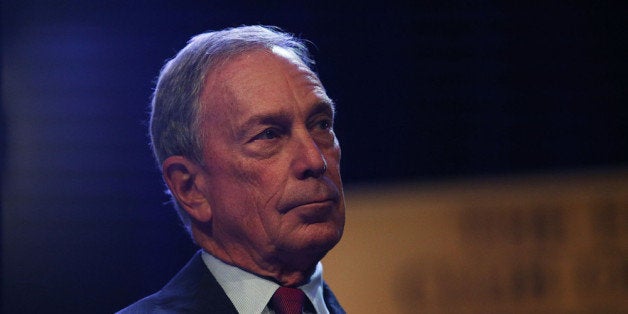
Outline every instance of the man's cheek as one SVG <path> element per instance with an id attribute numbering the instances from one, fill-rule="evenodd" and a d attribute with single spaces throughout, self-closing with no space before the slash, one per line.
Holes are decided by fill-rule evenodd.
<path id="1" fill-rule="evenodd" d="M 270 169 L 256 165 L 254 166 L 247 163 L 240 162 L 233 165 L 231 174 L 233 178 L 236 178 L 237 184 L 244 194 L 246 192 L 253 193 L 260 192 L 260 190 L 268 190 L 270 186 L 276 183 L 274 179 L 274 174 Z"/>

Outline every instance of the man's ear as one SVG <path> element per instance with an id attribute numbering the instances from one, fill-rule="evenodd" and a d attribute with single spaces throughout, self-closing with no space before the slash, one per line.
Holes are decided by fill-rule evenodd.
<path id="1" fill-rule="evenodd" d="M 211 209 L 208 201 L 203 193 L 203 188 L 206 182 L 202 168 L 196 163 L 182 156 L 170 156 L 162 163 L 162 170 L 164 178 L 172 194 L 177 200 L 179 204 L 191 217 L 200 222 L 210 222 L 212 215 Z"/>

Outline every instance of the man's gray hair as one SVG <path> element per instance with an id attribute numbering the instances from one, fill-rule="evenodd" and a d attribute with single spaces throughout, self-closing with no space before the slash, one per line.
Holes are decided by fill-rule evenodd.
<path id="1" fill-rule="evenodd" d="M 176 155 L 181 155 L 201 165 L 203 164 L 203 138 L 206 130 L 200 130 L 200 97 L 207 77 L 226 60 L 250 51 L 278 46 L 293 51 L 308 67 L 313 64 L 306 46 L 304 42 L 290 34 L 286 33 L 275 27 L 259 26 L 243 26 L 196 35 L 191 38 L 186 46 L 172 59 L 167 62 L 161 70 L 151 102 L 150 134 L 153 151 L 160 168 L 166 158 Z M 173 203 L 187 231 L 191 232 L 191 218 L 172 196 Z"/>

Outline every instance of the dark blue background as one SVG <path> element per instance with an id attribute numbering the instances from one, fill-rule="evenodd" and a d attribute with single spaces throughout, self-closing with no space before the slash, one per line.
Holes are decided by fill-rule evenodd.
<path id="1" fill-rule="evenodd" d="M 2 110 L 0 114 L 2 141 L 2 310 L 7 313 L 48 312 L 109 313 L 161 287 L 195 251 L 171 209 L 149 149 L 146 134 L 146 113 L 154 80 L 164 61 L 174 55 L 194 33 L 244 24 L 271 24 L 310 40 L 318 71 L 332 98 L 338 103 L 337 133 L 343 148 L 343 176 L 346 184 L 441 180 L 452 178 L 586 170 L 626 166 L 628 160 L 626 120 L 626 6 L 611 2 L 552 2 L 533 5 L 497 4 L 486 1 L 411 4 L 399 1 L 325 5 L 275 1 L 214 2 L 210 1 L 82 1 L 46 2 L 2 1 Z"/>

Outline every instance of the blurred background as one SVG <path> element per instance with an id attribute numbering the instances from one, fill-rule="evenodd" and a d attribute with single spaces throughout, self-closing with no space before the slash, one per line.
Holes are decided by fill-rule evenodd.
<path id="1" fill-rule="evenodd" d="M 66 312 L 71 313 L 110 313 L 162 287 L 196 251 L 171 208 L 149 148 L 146 128 L 149 99 L 158 70 L 196 33 L 245 24 L 275 25 L 310 41 L 317 70 L 331 97 L 338 103 L 337 133 L 343 148 L 342 172 L 346 187 L 348 224 L 345 239 L 326 259 L 326 277 L 349 313 L 528 313 L 593 313 L 628 312 L 628 190 L 627 65 L 626 4 L 619 1 L 550 1 L 533 4 L 495 3 L 491 1 L 414 3 L 395 0 L 326 5 L 276 1 L 30 1 L 5 0 L 1 2 L 2 43 L 0 133 L 2 251 L 2 313 Z"/>

